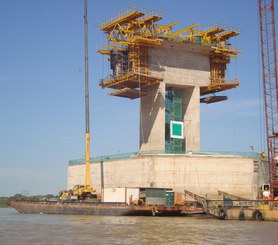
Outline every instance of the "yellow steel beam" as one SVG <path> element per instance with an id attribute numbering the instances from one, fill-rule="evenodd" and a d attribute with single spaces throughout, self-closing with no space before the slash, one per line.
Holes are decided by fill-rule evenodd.
<path id="1" fill-rule="evenodd" d="M 113 18 L 109 21 L 108 19 L 107 23 L 102 25 L 99 29 L 99 30 L 104 31 L 108 31 L 112 30 L 115 25 L 122 25 L 135 20 L 140 17 L 144 16 L 144 13 L 138 11 L 134 11 L 118 18 Z"/>
<path id="2" fill-rule="evenodd" d="M 116 44 L 128 46 L 126 45 L 129 45 L 133 43 L 131 41 L 123 40 L 112 38 L 111 38 L 108 40 Z"/>
<path id="3" fill-rule="evenodd" d="M 235 54 L 236 55 L 240 53 L 241 53 L 241 51 L 233 49 L 231 49 L 223 47 L 212 47 L 216 50 L 213 52 L 220 54 L 224 54 L 222 55 L 228 56 L 233 55 L 233 59 Z"/>
<path id="4" fill-rule="evenodd" d="M 161 41 L 160 40 L 155 38 L 152 39 L 150 38 L 139 37 L 141 36 L 137 37 L 133 37 L 129 39 L 130 44 L 140 44 L 145 45 L 143 44 L 150 45 L 161 45 Z"/>
<path id="5" fill-rule="evenodd" d="M 205 95 L 222 91 L 227 90 L 234 88 L 236 88 L 239 84 L 238 80 L 235 80 L 233 83 L 229 82 L 231 83 L 226 82 L 226 83 L 221 82 L 223 83 L 215 82 L 215 84 L 212 80 L 212 83 L 209 85 L 205 87 L 201 87 L 200 89 L 200 93 L 201 95 Z"/>
<path id="6" fill-rule="evenodd" d="M 204 34 L 207 36 L 213 36 L 224 31 L 224 29 L 217 27 L 210 29 L 206 31 L 204 31 Z"/>
<path id="7" fill-rule="evenodd" d="M 177 22 L 179 21 L 174 21 L 176 22 L 173 22 L 167 25 L 161 25 L 157 24 L 155 25 L 157 28 L 157 32 L 160 33 L 164 31 L 167 33 L 171 31 L 173 26 L 179 23 Z"/>
<path id="8" fill-rule="evenodd" d="M 106 50 L 102 49 L 104 50 L 98 50 L 97 52 L 103 55 L 110 55 L 110 50 Z"/>
<path id="9" fill-rule="evenodd" d="M 177 31 L 171 33 L 171 36 L 176 36 L 181 34 L 182 33 L 189 31 L 191 31 L 194 27 L 199 26 L 199 23 L 195 23 L 197 24 L 194 24 L 190 26 L 183 28 Z"/>
<path id="10" fill-rule="evenodd" d="M 149 16 L 137 22 L 141 23 L 139 24 L 144 24 L 148 25 L 153 24 L 153 23 L 158 21 L 162 19 L 162 17 L 160 16 L 154 15 L 150 15 L 152 16 Z"/>
<path id="11" fill-rule="evenodd" d="M 232 37 L 239 35 L 239 32 L 233 31 L 230 31 L 226 32 L 215 37 L 218 42 L 221 41 L 225 41 Z"/>
<path id="12" fill-rule="evenodd" d="M 123 51 L 127 49 L 125 48 L 116 46 L 105 44 L 103 44 L 104 47 L 109 49 L 113 49 L 114 51 L 114 49 Z"/>

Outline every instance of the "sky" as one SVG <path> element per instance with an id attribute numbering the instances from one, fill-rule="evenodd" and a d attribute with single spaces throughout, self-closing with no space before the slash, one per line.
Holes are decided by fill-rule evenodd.
<path id="1" fill-rule="evenodd" d="M 24 192 L 30 195 L 43 194 L 56 194 L 67 187 L 67 169 L 69 160 L 84 158 L 85 147 L 84 44 L 83 0 L 0 0 L 0 7 L 0 178 L 0 196 L 7 196 Z M 108 96 L 109 90 L 103 90 L 98 85 L 100 79 L 110 74 L 110 69 L 105 57 L 96 52 L 106 41 L 106 37 L 98 28 L 99 24 L 106 19 L 126 10 L 134 5 L 139 9 L 161 13 L 164 17 L 159 23 L 165 25 L 179 20 L 176 30 L 198 22 L 202 26 L 217 23 L 225 24 L 240 29 L 240 35 L 231 41 L 236 48 L 242 51 L 238 58 L 232 60 L 227 70 L 227 78 L 238 78 L 241 84 L 238 88 L 218 94 L 228 96 L 229 100 L 223 102 L 201 106 L 201 151 L 239 151 L 248 152 L 252 148 L 257 152 L 265 151 L 264 120 L 262 106 L 262 87 L 257 0 L 173 0 L 104 0 L 100 1 L 88 0 L 89 60 L 91 157 L 113 154 L 136 152 L 139 148 L 139 100 L 132 100 Z"/>

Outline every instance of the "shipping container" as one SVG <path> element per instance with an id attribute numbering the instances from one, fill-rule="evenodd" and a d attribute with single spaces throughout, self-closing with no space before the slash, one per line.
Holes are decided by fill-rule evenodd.
<path id="1" fill-rule="evenodd" d="M 165 198 L 166 194 L 166 189 L 160 188 L 146 188 L 146 198 L 149 197 Z"/>
<path id="2" fill-rule="evenodd" d="M 166 204 L 166 197 L 162 198 L 164 197 L 160 198 L 162 197 L 146 197 L 146 205 L 160 205 L 165 206 Z"/>

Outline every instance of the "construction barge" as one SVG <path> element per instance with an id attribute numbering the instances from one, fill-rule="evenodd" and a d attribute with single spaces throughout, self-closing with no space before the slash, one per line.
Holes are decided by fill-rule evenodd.
<path id="1" fill-rule="evenodd" d="M 75 215 L 91 215 L 114 216 L 182 216 L 199 213 L 203 213 L 203 209 L 184 206 L 164 206 L 160 205 L 152 206 L 147 205 L 141 206 L 129 205 L 126 203 L 119 203 L 115 202 L 107 203 L 81 202 L 64 202 L 42 201 L 27 201 L 19 200 L 17 201 L 12 201 L 8 204 L 14 208 L 20 213 L 25 214 L 52 214 Z"/>
<path id="2" fill-rule="evenodd" d="M 177 196 L 172 190 L 160 188 L 116 188 L 115 195 L 111 195 L 112 188 L 106 188 L 105 194 L 111 194 L 101 199 L 81 200 L 44 200 L 40 201 L 20 200 L 11 201 L 9 205 L 14 208 L 20 213 L 25 214 L 51 214 L 74 215 L 88 215 L 111 216 L 189 216 L 202 215 L 203 218 L 214 218 L 222 220 L 243 220 L 266 221 L 278 221 L 278 200 L 250 200 L 221 191 L 219 191 L 219 195 L 222 195 L 223 199 L 214 200 L 208 199 L 192 192 L 185 190 L 183 198 Z M 133 189 L 133 194 L 130 196 L 130 189 Z M 135 200 L 129 200 L 134 194 Z M 135 194 L 140 189 L 140 196 Z"/>
<path id="3" fill-rule="evenodd" d="M 137 198 L 129 203 L 127 201 L 109 202 L 97 199 L 95 200 L 49 200 L 40 201 L 20 200 L 12 201 L 8 204 L 20 213 L 25 214 L 52 214 L 75 215 L 89 215 L 112 216 L 188 216 L 203 215 L 204 218 L 214 218 L 222 220 L 243 220 L 266 221 L 278 221 L 278 200 L 250 200 L 221 191 L 218 192 L 224 198 L 221 200 L 211 200 L 189 191 L 185 190 L 183 194 L 187 201 L 182 201 L 174 197 L 173 192 L 162 188 L 148 188 L 146 193 L 152 193 L 152 196 L 148 195 Z M 116 188 L 118 200 L 122 199 L 119 194 L 124 189 L 128 188 Z M 109 196 L 111 201 L 116 196 Z M 109 188 L 107 192 L 111 190 Z"/>
<path id="4" fill-rule="evenodd" d="M 102 188 L 102 195 L 95 195 L 91 198 L 87 198 L 83 196 L 76 196 L 75 193 L 67 193 L 70 195 L 65 195 L 65 192 L 60 192 L 60 199 L 35 201 L 25 200 L 18 200 L 12 201 L 8 204 L 19 212 L 25 214 L 48 214 L 93 215 L 129 216 L 183 216 L 193 214 L 199 214 L 204 213 L 203 209 L 200 204 L 198 207 L 191 202 L 183 202 L 180 193 L 175 193 L 172 189 L 160 188 Z"/>
<path id="5" fill-rule="evenodd" d="M 277 198 L 273 200 L 265 198 L 258 200 L 250 200 L 222 191 L 218 191 L 219 195 L 222 195 L 223 199 L 221 200 L 210 200 L 206 198 L 193 193 L 189 191 L 185 190 L 184 193 L 185 195 L 200 204 L 203 208 L 204 213 L 221 220 L 244 220 L 267 221 L 278 221 L 278 202 Z"/>

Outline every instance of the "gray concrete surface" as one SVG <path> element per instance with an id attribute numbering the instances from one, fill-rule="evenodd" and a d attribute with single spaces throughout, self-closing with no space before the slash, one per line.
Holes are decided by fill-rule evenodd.
<path id="1" fill-rule="evenodd" d="M 251 199 L 257 198 L 258 189 L 263 181 L 259 172 L 258 159 L 233 156 L 179 155 L 146 155 L 142 156 L 138 156 L 125 159 L 111 160 L 105 160 L 103 163 L 103 172 L 101 172 L 100 162 L 91 164 L 91 183 L 100 193 L 101 187 L 101 177 L 103 174 L 103 187 L 150 187 L 150 186 L 166 188 L 172 188 L 176 191 L 181 192 L 186 189 L 202 196 L 206 196 L 212 199 L 221 198 L 216 191 L 221 190 L 236 195 Z M 68 166 L 68 187 L 71 188 L 76 184 L 83 183 L 85 178 L 85 164 Z"/>

